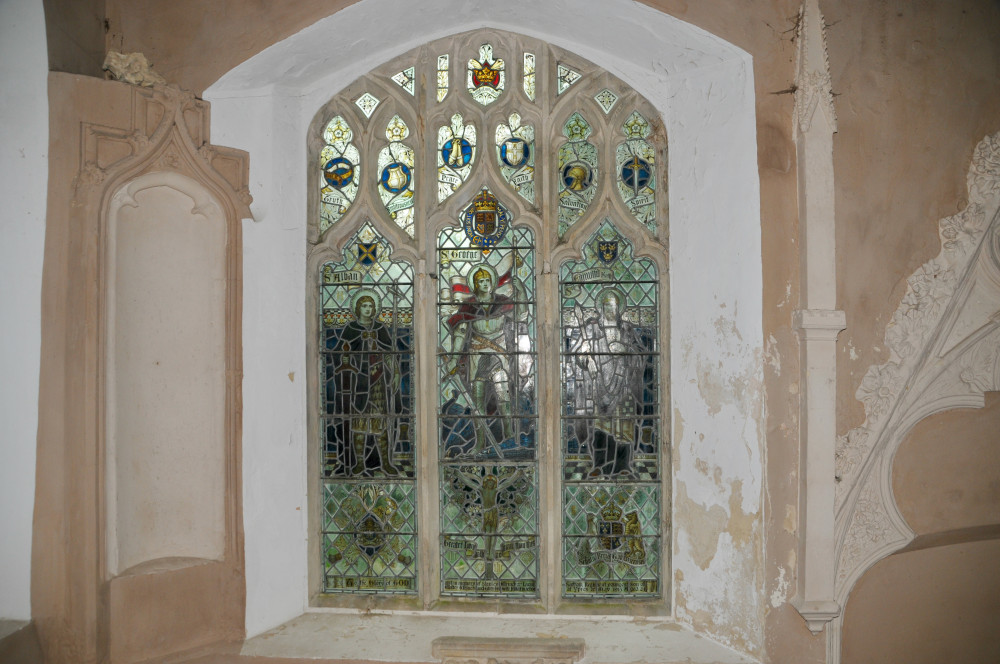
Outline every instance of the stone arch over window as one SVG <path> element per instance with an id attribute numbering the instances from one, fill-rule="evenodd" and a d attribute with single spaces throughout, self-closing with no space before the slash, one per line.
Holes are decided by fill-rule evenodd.
<path id="1" fill-rule="evenodd" d="M 568 15 L 558 5 L 517 0 L 503 5 L 437 0 L 408 15 L 384 0 L 362 0 L 275 45 L 230 72 L 205 93 L 212 103 L 214 135 L 254 153 L 254 220 L 244 235 L 244 517 L 247 557 L 247 630 L 251 637 L 309 610 L 309 589 L 318 585 L 307 573 L 308 562 L 319 556 L 305 545 L 318 525 L 307 520 L 307 415 L 305 293 L 313 294 L 316 280 L 304 256 L 315 199 L 307 199 L 313 162 L 303 138 L 333 91 L 343 90 L 377 63 L 389 61 L 424 43 L 488 25 L 539 38 L 602 66 L 648 99 L 662 120 L 670 142 L 668 207 L 670 244 L 669 299 L 660 303 L 669 315 L 671 335 L 664 359 L 670 363 L 669 399 L 671 420 L 670 511 L 673 538 L 670 620 L 749 653 L 762 648 L 763 631 L 755 607 L 761 602 L 760 529 L 763 423 L 759 390 L 739 387 L 760 385 L 762 370 L 760 226 L 755 135 L 753 71 L 748 53 L 652 8 L 626 2 L 585 3 Z M 732 537 L 718 517 L 730 513 L 751 526 Z M 352 48 L 330 51 L 331 37 L 352 34 Z M 416 261 L 416 274 L 434 272 L 433 263 Z M 565 245 L 589 236 L 593 229 L 581 229 Z M 398 234 L 395 257 L 411 241 Z"/>

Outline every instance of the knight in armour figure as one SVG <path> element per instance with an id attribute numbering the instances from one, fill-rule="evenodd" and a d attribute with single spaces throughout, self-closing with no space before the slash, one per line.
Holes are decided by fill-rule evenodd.
<path id="1" fill-rule="evenodd" d="M 581 448 L 589 450 L 592 462 L 589 478 L 631 474 L 633 453 L 638 444 L 637 419 L 642 412 L 643 391 L 642 382 L 645 358 L 643 345 L 634 326 L 622 318 L 624 295 L 616 288 L 608 288 L 598 294 L 596 315 L 586 316 L 578 303 L 575 307 L 576 318 L 580 323 L 580 334 L 571 350 L 576 359 L 572 370 L 575 378 L 574 413 L 581 418 L 576 420 L 576 436 Z"/>
<path id="2" fill-rule="evenodd" d="M 349 430 L 350 442 L 345 444 L 344 468 L 353 476 L 368 475 L 374 468 L 393 475 L 400 472 L 393 462 L 392 453 L 396 437 L 394 413 L 398 412 L 400 401 L 400 374 L 392 336 L 387 326 L 378 319 L 378 303 L 372 294 L 365 293 L 356 298 L 354 308 L 355 318 L 346 325 L 340 339 L 340 360 L 334 371 L 343 402 L 341 412 L 350 414 Z"/>
<path id="3" fill-rule="evenodd" d="M 512 287 L 512 296 L 495 293 L 499 283 L 496 270 L 485 262 L 471 269 L 471 295 L 446 322 L 451 334 L 451 354 L 445 365 L 445 371 L 450 374 L 459 374 L 471 397 L 476 440 L 473 451 L 479 453 L 492 449 L 499 454 L 501 443 L 515 436 L 512 414 L 513 393 L 518 377 L 512 355 L 516 347 L 517 323 L 527 316 L 524 287 L 516 277 L 505 275 Z M 502 434 L 497 437 L 487 418 L 499 419 Z"/>

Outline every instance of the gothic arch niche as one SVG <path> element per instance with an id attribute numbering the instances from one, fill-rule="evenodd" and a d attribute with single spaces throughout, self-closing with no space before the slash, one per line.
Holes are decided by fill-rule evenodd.
<path id="1" fill-rule="evenodd" d="M 303 279 L 308 220 L 315 213 L 315 199 L 289 192 L 312 192 L 314 163 L 302 139 L 332 91 L 343 90 L 373 66 L 436 39 L 489 25 L 540 38 L 603 66 L 649 100 L 670 136 L 669 189 L 671 256 L 669 279 L 671 333 L 668 357 L 671 365 L 672 493 L 685 501 L 674 509 L 670 619 L 748 653 L 762 645 L 762 626 L 756 619 L 761 589 L 759 526 L 747 537 L 701 531 L 704 514 L 737 509 L 759 525 L 762 436 L 762 404 L 747 392 L 733 392 L 725 386 L 762 380 L 761 279 L 753 82 L 749 56 L 735 47 L 654 9 L 628 2 L 585 2 L 569 14 L 556 5 L 516 0 L 501 7 L 483 2 L 434 1 L 419 13 L 403 14 L 384 0 L 365 0 L 341 11 L 236 68 L 205 93 L 213 105 L 213 132 L 256 155 L 255 218 L 262 222 L 247 230 L 244 256 L 245 316 L 244 472 L 262 481 L 247 483 L 244 507 L 248 557 L 247 630 L 252 636 L 303 613 L 310 586 L 305 570 L 311 555 L 304 544 L 313 528 L 301 516 L 308 494 L 301 461 L 308 457 L 305 390 L 299 378 L 306 370 L 303 282 L 310 293 L 315 281 Z M 347 33 L 357 38 L 356 47 L 327 57 L 329 37 Z M 718 555 L 706 560 L 694 550 L 702 534 L 719 543 Z M 417 261 L 417 276 L 433 272 L 433 263 Z M 703 394 L 692 376 L 718 388 Z M 713 477 L 700 472 L 702 462 L 719 469 Z M 538 235 L 539 252 L 550 251 L 543 234 Z M 294 370 L 295 382 L 274 382 Z M 513 205 L 529 204 L 516 193 Z M 356 657 L 371 656 L 361 648 Z"/>
<path id="2" fill-rule="evenodd" d="M 224 210 L 206 187 L 179 173 L 163 172 L 143 175 L 126 183 L 112 196 L 108 219 L 106 320 L 108 333 L 105 388 L 107 397 L 106 433 L 108 529 L 108 572 L 115 577 L 140 565 L 162 559 L 221 560 L 225 551 L 226 533 L 225 517 L 227 386 L 226 375 L 227 231 Z"/>

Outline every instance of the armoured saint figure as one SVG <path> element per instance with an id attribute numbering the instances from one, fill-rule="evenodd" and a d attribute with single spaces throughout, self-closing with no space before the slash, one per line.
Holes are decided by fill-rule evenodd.
<path id="1" fill-rule="evenodd" d="M 527 315 L 523 285 L 512 276 L 513 297 L 495 293 L 497 283 L 496 270 L 484 263 L 471 271 L 471 285 L 472 294 L 446 322 L 451 332 L 451 354 L 444 368 L 450 374 L 460 373 L 471 398 L 476 439 L 473 452 L 482 452 L 491 447 L 499 452 L 499 444 L 515 435 L 512 416 L 512 388 L 516 386 L 517 375 L 511 358 L 515 345 L 517 322 Z M 503 435 L 498 440 L 487 421 L 488 417 L 499 418 Z"/>
<path id="2" fill-rule="evenodd" d="M 347 324 L 341 338 L 341 360 L 335 371 L 341 394 L 345 401 L 341 412 L 350 414 L 350 450 L 353 454 L 353 465 L 345 458 L 345 469 L 350 466 L 350 475 L 357 476 L 370 473 L 371 468 L 377 468 L 389 474 L 399 473 L 391 458 L 395 437 L 395 413 L 398 407 L 400 378 L 391 334 L 385 324 L 377 320 L 377 305 L 373 296 L 365 294 L 357 298 L 354 308 L 355 319 Z M 377 464 L 367 459 L 373 452 L 377 454 Z"/>
<path id="3" fill-rule="evenodd" d="M 575 307 L 577 320 L 581 322 L 580 335 L 572 351 L 575 355 L 575 413 L 583 417 L 576 422 L 576 436 L 581 445 L 590 451 L 593 466 L 588 477 L 610 476 L 630 473 L 632 469 L 632 455 L 637 444 L 636 417 L 641 414 L 643 365 L 645 360 L 642 346 L 633 326 L 622 318 L 622 304 L 624 297 L 617 289 L 609 288 L 597 295 L 598 314 L 585 318 L 579 303 Z"/>

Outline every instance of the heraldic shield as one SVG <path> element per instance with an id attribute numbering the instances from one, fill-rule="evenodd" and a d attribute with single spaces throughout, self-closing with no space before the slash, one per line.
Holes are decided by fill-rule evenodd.
<path id="1" fill-rule="evenodd" d="M 507 232 L 510 226 L 510 211 L 485 187 L 473 200 L 471 204 L 462 212 L 462 220 L 465 233 L 472 245 L 484 249 L 490 249 L 500 242 Z"/>
<path id="2" fill-rule="evenodd" d="M 617 259 L 618 255 L 618 243 L 615 239 L 614 241 L 599 241 L 597 256 L 602 263 L 609 265 Z"/>

